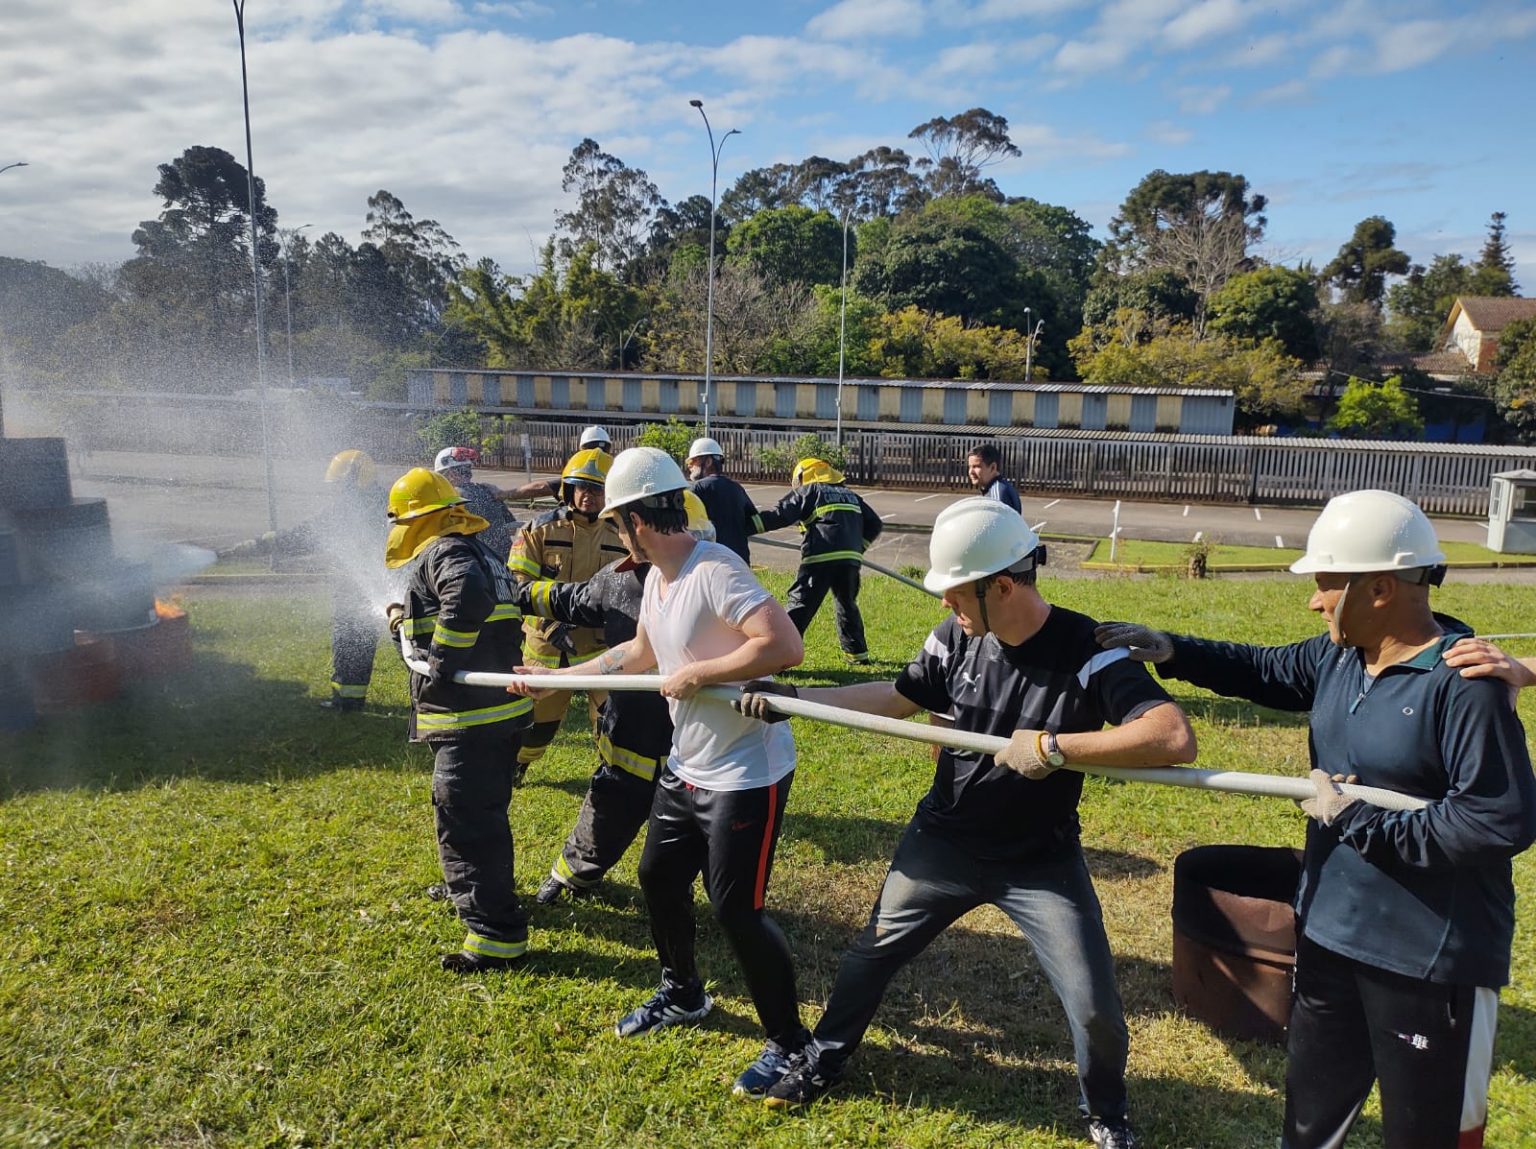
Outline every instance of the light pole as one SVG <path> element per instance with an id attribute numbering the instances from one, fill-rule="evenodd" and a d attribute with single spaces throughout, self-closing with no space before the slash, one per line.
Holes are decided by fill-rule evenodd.
<path id="1" fill-rule="evenodd" d="M 852 204 L 844 210 L 842 257 L 842 270 L 840 284 L 840 297 L 838 381 L 835 395 L 836 417 L 836 443 L 840 448 L 843 440 L 842 431 L 842 395 L 844 378 L 847 287 L 848 238 L 852 215 Z"/>
<path id="2" fill-rule="evenodd" d="M 1026 382 L 1032 382 L 1032 355 L 1033 345 L 1044 325 L 1043 319 L 1038 321 L 1033 331 L 1027 332 L 1026 353 Z M 1026 316 L 1030 310 L 1026 308 Z"/>
<path id="3" fill-rule="evenodd" d="M 288 366 L 288 377 L 290 389 L 295 386 L 294 360 L 292 342 L 290 263 L 291 243 L 297 234 L 314 225 L 308 223 L 286 232 L 283 251 L 286 327 L 286 342 Z"/>
<path id="4" fill-rule="evenodd" d="M 277 532 L 277 517 L 270 440 L 268 401 L 265 371 L 264 330 L 256 211 L 257 205 L 255 188 L 243 14 L 246 0 L 232 0 L 237 23 L 240 53 L 245 136 L 247 148 L 248 214 L 249 219 L 257 359 L 258 385 L 260 400 L 262 447 L 270 531 Z"/>
<path id="5" fill-rule="evenodd" d="M 4 439 L 3 402 L 3 388 L 0 388 L 0 439 Z M 18 168 L 28 166 L 27 162 L 19 161 L 0 167 L 0 174 L 13 168 Z"/>
<path id="6" fill-rule="evenodd" d="M 715 271 L 715 222 L 718 169 L 719 158 L 726 141 L 731 135 L 740 134 L 737 129 L 732 129 L 722 136 L 717 147 L 702 99 L 693 99 L 688 102 L 698 110 L 706 125 L 710 148 L 712 165 L 710 229 L 707 280 L 705 370 L 703 402 L 705 436 L 709 436 L 711 407 L 713 290 Z"/>

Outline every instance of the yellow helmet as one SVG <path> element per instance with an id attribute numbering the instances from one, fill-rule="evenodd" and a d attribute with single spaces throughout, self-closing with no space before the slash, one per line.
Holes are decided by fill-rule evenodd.
<path id="1" fill-rule="evenodd" d="M 398 522 L 408 521 L 465 501 L 445 477 L 425 468 L 413 468 L 398 479 L 390 489 L 388 503 L 388 518 Z"/>
<path id="2" fill-rule="evenodd" d="M 683 495 L 685 508 L 687 513 L 687 530 L 697 538 L 706 541 L 716 541 L 716 530 L 708 515 L 707 510 L 701 498 L 691 490 L 686 490 Z"/>
<path id="3" fill-rule="evenodd" d="M 373 487 L 377 477 L 377 469 L 371 457 L 365 452 L 355 449 L 349 449 L 336 454 L 329 463 L 324 478 L 325 483 L 345 483 L 358 488 Z"/>
<path id="4" fill-rule="evenodd" d="M 561 485 L 563 495 L 570 484 L 584 484 L 601 488 L 605 487 L 606 478 L 613 462 L 612 456 L 600 449 L 592 448 L 575 453 L 571 456 L 561 474 Z"/>
<path id="5" fill-rule="evenodd" d="M 791 485 L 797 487 L 808 484 L 825 482 L 838 483 L 843 481 L 844 475 L 825 461 L 817 458 L 805 458 L 798 462 L 792 471 Z"/>

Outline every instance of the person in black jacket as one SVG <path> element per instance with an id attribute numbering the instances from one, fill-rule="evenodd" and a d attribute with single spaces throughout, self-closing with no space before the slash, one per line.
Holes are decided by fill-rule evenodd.
<path id="1" fill-rule="evenodd" d="M 884 525 L 873 509 L 843 483 L 843 475 L 822 459 L 806 458 L 797 463 L 791 477 L 792 490 L 774 507 L 761 511 L 754 522 L 755 533 L 774 530 L 797 522 L 803 534 L 801 564 L 787 597 L 787 613 L 803 636 L 829 591 L 833 595 L 839 643 L 849 660 L 860 663 L 869 661 L 863 621 L 857 602 L 860 585 L 860 560 L 865 548 L 877 539 Z"/>
<path id="2" fill-rule="evenodd" d="M 443 476 L 418 467 L 397 480 L 389 494 L 389 517 L 393 523 L 386 546 L 386 565 L 393 569 L 409 567 L 405 602 L 391 604 L 387 610 L 391 634 L 405 633 L 428 668 L 426 675 L 412 670 L 410 739 L 430 745 L 435 753 L 432 792 L 440 859 L 447 892 L 467 930 L 461 949 L 442 956 L 442 968 L 461 974 L 503 968 L 521 961 L 527 954 L 527 917 L 515 893 L 513 841 L 508 815 L 519 737 L 532 718 L 530 699 L 510 696 L 501 688 L 464 685 L 453 680 L 458 671 L 505 671 L 521 663 L 522 618 L 515 599 L 514 582 L 502 559 L 479 539 L 489 524 L 462 508 L 463 499 Z"/>
<path id="3" fill-rule="evenodd" d="M 534 900 L 541 905 L 553 904 L 563 896 L 586 894 L 620 860 L 650 816 L 659 769 L 666 765 L 674 728 L 667 699 L 659 693 L 640 691 L 606 692 L 599 714 L 597 740 L 599 760 L 575 824 Z M 605 646 L 610 649 L 635 638 L 644 583 L 652 567 L 628 556 L 609 564 L 583 583 L 564 583 L 543 578 L 518 587 L 518 603 L 525 613 L 571 625 L 601 628 Z M 689 532 L 698 538 L 714 542 L 714 529 L 697 495 L 686 494 Z"/>
<path id="4" fill-rule="evenodd" d="M 743 487 L 723 473 L 724 453 L 720 444 L 713 438 L 697 438 L 690 446 L 685 468 L 692 490 L 700 499 L 716 533 L 716 541 L 728 547 L 750 564 L 749 535 L 762 529 L 755 505 Z"/>
<path id="5" fill-rule="evenodd" d="M 1388 1149 L 1462 1149 L 1483 1144 L 1499 989 L 1509 980 L 1515 906 L 1511 860 L 1536 840 L 1536 785 L 1523 729 L 1498 679 L 1462 676 L 1445 656 L 1468 628 L 1430 609 L 1429 590 L 1443 576 L 1445 559 L 1430 522 L 1414 504 L 1391 492 L 1368 490 L 1336 496 L 1317 518 L 1295 571 L 1316 576 L 1310 607 L 1327 621 L 1328 632 L 1289 646 L 1259 647 L 1197 640 L 1121 623 L 1100 628 L 1099 642 L 1156 665 L 1160 674 L 1277 709 L 1309 712 L 1313 796 L 1300 804 L 1310 818 L 1296 907 L 1298 930 L 1294 999 L 1289 1026 L 1283 1149 L 1335 1149 L 1343 1143 L 1375 1083 L 1379 1081 L 1383 1140 Z M 1421 809 L 1391 811 L 1350 798 L 1337 783 L 1356 780 L 1425 800 Z"/>

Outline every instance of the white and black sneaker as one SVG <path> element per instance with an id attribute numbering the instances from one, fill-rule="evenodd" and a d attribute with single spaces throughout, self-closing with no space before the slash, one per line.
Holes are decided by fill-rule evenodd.
<path id="1" fill-rule="evenodd" d="M 1128 1120 L 1124 1117 L 1113 1119 L 1090 1118 L 1088 1125 L 1088 1132 L 1093 1145 L 1101 1149 L 1137 1149 L 1138 1142 Z"/>
<path id="2" fill-rule="evenodd" d="M 622 1037 L 634 1036 L 671 1025 L 698 1021 L 710 1012 L 714 1000 L 696 983 L 693 987 L 663 986 L 647 1001 L 623 1017 L 616 1023 L 615 1032 Z"/>

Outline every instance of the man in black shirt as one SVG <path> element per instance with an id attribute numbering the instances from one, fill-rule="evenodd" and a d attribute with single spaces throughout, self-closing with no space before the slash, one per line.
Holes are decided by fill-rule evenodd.
<path id="1" fill-rule="evenodd" d="M 890 979 L 952 923 L 984 903 L 1003 909 L 1027 937 L 1067 1014 L 1080 1078 L 1081 1108 L 1096 1146 L 1133 1149 L 1125 1086 L 1127 1032 L 1099 904 L 1081 850 L 1077 812 L 1083 775 L 1062 765 L 1152 766 L 1194 760 L 1195 737 L 1182 711 L 1144 669 L 1125 657 L 1106 659 L 1094 639 L 1094 620 L 1044 601 L 1034 584 L 1044 549 L 1022 518 L 1000 502 L 974 496 L 948 507 L 935 522 L 927 583 L 954 613 L 931 632 L 917 656 L 894 683 L 876 682 L 804 691 L 801 697 L 874 714 L 905 718 L 921 710 L 950 717 L 958 729 L 1009 737 L 1009 746 L 995 757 L 947 749 L 940 754 L 932 787 L 920 803 L 899 845 L 866 927 L 843 960 L 824 1015 L 806 1052 L 767 1094 L 769 1105 L 792 1105 L 814 1100 L 835 1084 L 874 1016 Z M 740 702 L 744 712 L 774 721 L 759 696 L 795 692 L 782 683 L 753 682 Z"/>
<path id="2" fill-rule="evenodd" d="M 716 533 L 716 541 L 732 550 L 750 565 L 749 534 L 762 529 L 755 506 L 743 487 L 723 473 L 724 452 L 717 440 L 710 438 L 698 438 L 691 444 L 685 468 L 692 490 L 702 502 Z"/>

